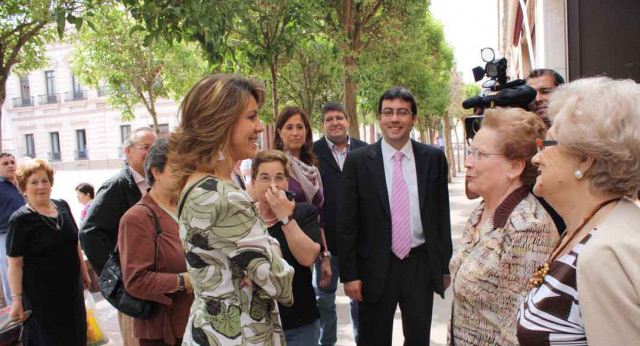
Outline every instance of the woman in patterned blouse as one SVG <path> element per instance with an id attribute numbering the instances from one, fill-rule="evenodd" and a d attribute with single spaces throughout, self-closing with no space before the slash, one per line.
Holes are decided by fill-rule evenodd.
<path id="1" fill-rule="evenodd" d="M 487 111 L 481 129 L 474 137 L 470 153 L 466 161 L 468 190 L 481 196 L 483 200 L 470 217 L 450 263 L 450 271 L 452 276 L 453 301 L 449 340 L 451 345 L 517 345 L 516 332 L 516 313 L 520 303 L 530 288 L 528 282 L 536 266 L 548 256 L 558 237 L 554 223 L 542 205 L 529 191 L 529 186 L 534 182 L 536 170 L 529 160 L 536 152 L 536 139 L 544 136 L 545 126 L 541 119 L 534 114 L 520 109 L 496 109 Z"/>
<path id="2" fill-rule="evenodd" d="M 544 140 L 539 141 L 539 153 L 532 159 L 540 172 L 533 191 L 546 199 L 563 218 L 567 226 L 561 241 L 542 270 L 537 271 L 533 280 L 540 285 L 532 289 L 520 307 L 517 334 L 519 343 L 526 345 L 638 345 L 640 337 L 640 208 L 630 199 L 635 199 L 640 188 L 640 86 L 631 80 L 618 81 L 602 77 L 581 79 L 560 87 L 552 96 L 548 109 L 553 124 Z"/>
<path id="3" fill-rule="evenodd" d="M 278 242 L 270 236 L 251 197 L 231 181 L 234 162 L 255 157 L 257 150 L 256 142 L 263 127 L 258 117 L 258 111 L 265 98 L 265 89 L 258 81 L 231 74 L 223 74 L 205 77 L 192 88 L 181 104 L 181 124 L 170 138 L 169 164 L 182 174 L 182 191 L 179 201 L 179 230 L 187 260 L 187 267 L 194 289 L 195 296 L 182 345 L 282 345 L 284 340 L 277 302 L 287 305 L 293 304 L 292 285 L 294 270 L 283 258 Z"/>

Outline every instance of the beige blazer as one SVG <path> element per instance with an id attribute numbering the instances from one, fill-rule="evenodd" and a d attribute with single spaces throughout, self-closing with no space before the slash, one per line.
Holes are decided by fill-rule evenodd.
<path id="1" fill-rule="evenodd" d="M 589 345 L 638 345 L 640 341 L 640 208 L 630 200 L 622 199 L 601 225 L 597 226 L 592 238 L 586 244 L 578 257 L 577 270 L 577 285 L 580 307 Z"/>

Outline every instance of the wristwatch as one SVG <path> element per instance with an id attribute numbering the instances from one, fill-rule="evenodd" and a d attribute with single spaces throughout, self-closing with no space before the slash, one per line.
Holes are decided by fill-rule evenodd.
<path id="1" fill-rule="evenodd" d="M 286 217 L 281 220 L 279 220 L 279 221 L 283 226 L 286 225 L 293 220 L 293 215 L 290 215 Z"/>
<path id="2" fill-rule="evenodd" d="M 179 283 L 179 290 L 181 291 L 185 291 L 186 287 L 185 286 L 185 281 L 182 273 L 178 273 Z"/>
<path id="3" fill-rule="evenodd" d="M 331 258 L 331 252 L 327 250 L 328 251 L 323 252 L 321 255 L 322 259 L 327 258 Z"/>

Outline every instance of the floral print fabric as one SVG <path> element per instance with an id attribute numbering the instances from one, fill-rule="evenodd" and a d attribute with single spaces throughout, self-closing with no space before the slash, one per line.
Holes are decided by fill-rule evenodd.
<path id="1" fill-rule="evenodd" d="M 195 296 L 182 345 L 281 345 L 285 343 L 276 301 L 286 305 L 293 304 L 292 283 L 294 271 L 273 249 L 280 244 L 270 236 L 250 197 L 232 183 L 208 177 L 195 183 L 195 187 L 186 195 L 181 195 L 179 205 L 184 204 L 179 220 L 180 233 L 187 261 L 188 270 L 194 289 Z M 239 288 L 245 274 L 254 282 L 254 290 L 247 287 Z"/>

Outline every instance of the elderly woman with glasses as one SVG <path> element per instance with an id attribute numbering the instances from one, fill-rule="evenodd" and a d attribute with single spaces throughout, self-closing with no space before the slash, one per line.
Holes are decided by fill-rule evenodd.
<path id="1" fill-rule="evenodd" d="M 523 302 L 518 315 L 518 341 L 523 345 L 553 345 L 559 343 L 577 345 L 637 345 L 640 335 L 640 209 L 633 201 L 640 188 L 640 86 L 631 80 L 618 81 L 602 77 L 578 80 L 560 87 L 552 97 L 548 110 L 553 123 L 544 140 L 538 142 L 542 149 L 532 160 L 539 172 L 534 189 L 535 193 L 545 198 L 565 220 L 567 229 L 549 259 L 535 272 L 532 281 L 536 286 Z"/>
<path id="2" fill-rule="evenodd" d="M 529 191 L 529 186 L 535 181 L 536 169 L 530 162 L 536 151 L 536 139 L 544 136 L 545 124 L 534 114 L 519 108 L 487 110 L 481 128 L 475 136 L 471 148 L 471 153 L 465 162 L 468 189 L 482 197 L 482 201 L 470 216 L 450 263 L 450 270 L 452 277 L 453 302 L 449 338 L 451 345 L 517 345 L 516 330 L 516 317 L 518 307 L 530 288 L 529 280 L 535 269 L 550 253 L 558 238 L 558 233 L 550 216 L 536 198 Z"/>
<path id="3" fill-rule="evenodd" d="M 257 201 L 258 209 L 268 228 L 269 234 L 279 241 L 284 259 L 294 268 L 293 287 L 294 304 L 288 307 L 279 303 L 282 325 L 287 345 L 294 346 L 317 345 L 320 336 L 319 313 L 317 306 L 315 293 L 312 283 L 312 273 L 311 268 L 319 254 L 321 245 L 320 228 L 318 221 L 318 209 L 309 203 L 297 203 L 293 200 L 294 196 L 289 192 L 289 201 L 284 192 L 289 185 L 289 180 L 291 176 L 288 157 L 280 151 L 272 150 L 266 150 L 258 153 L 252 165 L 251 188 Z"/>

